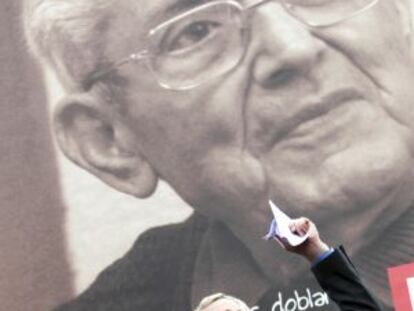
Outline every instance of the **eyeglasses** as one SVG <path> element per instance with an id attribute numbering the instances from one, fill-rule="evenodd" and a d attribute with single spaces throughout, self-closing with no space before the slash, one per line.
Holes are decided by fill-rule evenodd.
<path id="1" fill-rule="evenodd" d="M 272 0 L 259 0 L 245 6 L 234 0 L 219 0 L 206 3 L 181 14 L 161 24 L 149 31 L 146 49 L 133 54 L 115 63 L 110 67 L 91 76 L 85 81 L 84 85 L 89 88 L 97 81 L 124 64 L 140 61 L 145 63 L 163 88 L 178 90 L 191 89 L 228 72 L 236 67 L 243 58 L 248 42 L 249 18 L 252 9 L 271 1 Z M 313 28 L 332 26 L 354 17 L 373 7 L 380 0 L 278 0 L 285 10 L 304 24 Z"/>

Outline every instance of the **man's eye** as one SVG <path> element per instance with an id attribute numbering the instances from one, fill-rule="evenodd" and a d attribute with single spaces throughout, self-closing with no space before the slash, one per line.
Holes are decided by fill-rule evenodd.
<path id="1" fill-rule="evenodd" d="M 168 52 L 172 53 L 191 48 L 195 46 L 213 34 L 220 26 L 219 22 L 203 21 L 199 21 L 191 24 L 182 29 L 177 35 L 175 35 L 168 45 Z"/>

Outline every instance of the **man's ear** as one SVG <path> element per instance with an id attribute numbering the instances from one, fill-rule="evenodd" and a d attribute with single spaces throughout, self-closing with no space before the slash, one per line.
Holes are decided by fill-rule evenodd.
<path id="1" fill-rule="evenodd" d="M 54 113 L 53 126 L 58 144 L 66 156 L 77 164 L 90 172 L 112 187 L 122 192 L 143 198 L 151 195 L 156 188 L 158 177 L 152 167 L 136 149 L 135 137 L 126 125 L 122 123 L 118 114 L 113 107 L 96 101 L 95 97 L 89 94 L 77 94 L 67 96 L 58 105 Z"/>

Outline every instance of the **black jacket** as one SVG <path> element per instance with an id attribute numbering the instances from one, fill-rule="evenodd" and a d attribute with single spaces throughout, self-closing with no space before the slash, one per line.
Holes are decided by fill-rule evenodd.
<path id="1" fill-rule="evenodd" d="M 346 311 L 377 311 L 382 309 L 374 297 L 365 286 L 355 268 L 342 247 L 338 248 L 331 255 L 312 268 L 312 270 L 321 287 L 327 292 L 330 298 L 337 303 L 341 310 Z"/>

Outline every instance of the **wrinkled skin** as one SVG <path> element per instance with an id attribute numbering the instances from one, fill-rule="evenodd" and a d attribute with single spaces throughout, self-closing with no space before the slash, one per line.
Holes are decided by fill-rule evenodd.
<path id="1" fill-rule="evenodd" d="M 411 42 L 411 17 L 405 0 L 382 1 L 370 10 L 352 19 L 331 27 L 310 29 L 288 14 L 275 0 L 256 8 L 251 19 L 251 39 L 245 56 L 238 67 L 225 75 L 188 91 L 173 91 L 160 88 L 148 69 L 142 63 L 132 64 L 120 68 L 119 73 L 129 84 L 123 95 L 125 101 L 120 117 L 129 137 L 123 148 L 142 157 L 159 178 L 166 180 L 181 196 L 199 212 L 225 222 L 250 250 L 265 274 L 272 278 L 279 269 L 278 280 L 288 281 L 292 274 L 288 268 L 291 262 L 275 260 L 282 255 L 274 246 L 261 241 L 271 216 L 267 204 L 269 197 L 291 216 L 305 215 L 317 223 L 321 232 L 331 241 L 347 241 L 356 251 L 360 246 L 359 236 L 368 232 L 372 235 L 408 208 L 413 199 L 412 151 L 414 118 L 411 105 L 414 98 L 414 63 Z M 116 60 L 145 47 L 145 32 L 167 17 L 160 13 L 150 20 L 151 12 L 161 12 L 166 0 L 147 0 L 137 9 L 135 0 L 119 2 L 112 29 L 108 35 L 109 58 Z"/>

